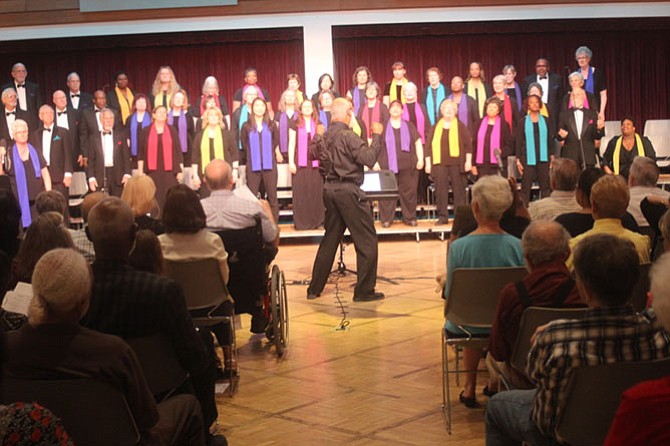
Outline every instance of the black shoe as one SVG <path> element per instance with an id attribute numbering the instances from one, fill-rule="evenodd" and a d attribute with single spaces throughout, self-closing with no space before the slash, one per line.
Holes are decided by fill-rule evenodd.
<path id="1" fill-rule="evenodd" d="M 225 436 L 221 434 L 213 435 L 209 434 L 207 440 L 206 439 L 207 446 L 227 446 L 228 444 L 227 440 Z"/>
<path id="2" fill-rule="evenodd" d="M 320 297 L 320 293 L 315 293 L 313 294 L 308 291 L 307 294 L 307 300 L 313 300 L 319 297 Z"/>
<path id="3" fill-rule="evenodd" d="M 251 322 L 251 327 L 250 329 L 251 333 L 258 334 L 265 333 L 266 328 L 269 322 L 263 313 L 252 315 Z"/>
<path id="4" fill-rule="evenodd" d="M 459 395 L 459 401 L 468 408 L 478 408 L 479 406 L 478 402 L 477 402 L 475 397 L 467 398 L 463 395 L 464 391 L 460 391 L 462 392 Z"/>
<path id="5" fill-rule="evenodd" d="M 380 292 L 374 292 L 374 293 L 367 295 L 359 296 L 355 296 L 353 297 L 353 301 L 358 302 L 364 302 L 381 300 L 385 298 L 385 297 L 384 293 Z"/>
<path id="6" fill-rule="evenodd" d="M 489 387 L 488 385 L 483 388 L 482 392 L 485 396 L 490 397 L 491 397 L 498 393 L 497 391 L 489 389 Z"/>

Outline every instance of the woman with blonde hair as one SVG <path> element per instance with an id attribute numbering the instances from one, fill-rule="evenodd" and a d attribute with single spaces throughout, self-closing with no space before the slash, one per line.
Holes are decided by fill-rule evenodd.
<path id="1" fill-rule="evenodd" d="M 159 106 L 169 107 L 171 100 L 173 94 L 177 92 L 180 88 L 175 76 L 174 72 L 170 66 L 161 66 L 158 71 L 152 86 L 151 95 L 151 103 L 154 109 Z"/>
<path id="2" fill-rule="evenodd" d="M 160 212 L 155 196 L 156 192 L 156 187 L 152 179 L 148 175 L 132 176 L 127 182 L 120 198 L 129 205 L 132 209 L 135 221 L 140 229 L 149 229 L 157 235 L 164 233 L 164 228 L 161 222 L 150 215 L 158 215 Z"/>

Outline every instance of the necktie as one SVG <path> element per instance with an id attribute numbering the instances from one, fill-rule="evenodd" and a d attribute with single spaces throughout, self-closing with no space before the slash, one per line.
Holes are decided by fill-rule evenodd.
<path id="1" fill-rule="evenodd" d="M 110 135 L 112 134 L 111 131 L 104 132 L 103 130 L 102 134 L 105 135 Z"/>
<path id="2" fill-rule="evenodd" d="M 542 80 L 546 80 L 547 78 L 547 76 L 539 76 L 539 79 Z"/>
<path id="3" fill-rule="evenodd" d="M 95 109 L 95 113 L 98 113 L 102 110 L 99 109 Z"/>
<path id="4" fill-rule="evenodd" d="M 51 129 L 49 128 L 45 128 L 42 130 L 49 132 L 51 132 Z"/>

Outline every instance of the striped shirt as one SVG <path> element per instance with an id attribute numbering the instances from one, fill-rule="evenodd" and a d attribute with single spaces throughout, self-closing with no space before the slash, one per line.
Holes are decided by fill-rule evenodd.
<path id="1" fill-rule="evenodd" d="M 566 386 L 572 370 L 578 367 L 585 367 L 626 361 L 645 361 L 670 357 L 670 335 L 662 328 L 644 315 L 636 313 L 630 305 L 623 307 L 594 308 L 587 311 L 583 319 L 554 321 L 538 336 L 529 353 L 527 373 L 538 389 L 534 399 L 533 420 L 541 431 L 548 435 L 555 436 L 555 429 L 561 408 L 565 405 Z"/>

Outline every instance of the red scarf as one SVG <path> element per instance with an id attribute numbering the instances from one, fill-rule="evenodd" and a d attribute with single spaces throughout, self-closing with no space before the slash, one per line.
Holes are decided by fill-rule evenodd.
<path id="1" fill-rule="evenodd" d="M 372 139 L 372 133 L 373 135 L 371 123 L 376 122 L 380 122 L 380 103 L 378 99 L 372 109 L 372 115 L 370 119 L 370 107 L 366 104 L 363 109 L 362 118 L 366 126 L 367 130 L 367 137 Z"/>
<path id="2" fill-rule="evenodd" d="M 509 126 L 510 130 L 513 128 L 513 115 L 512 104 L 508 95 L 506 94 L 504 95 L 503 112 L 504 118 L 505 120 Z"/>
<path id="3" fill-rule="evenodd" d="M 147 162 L 148 170 L 152 171 L 157 170 L 157 160 L 158 140 L 158 136 L 155 124 L 151 124 L 149 133 L 147 151 Z M 165 124 L 162 135 L 162 147 L 163 151 L 164 171 L 171 172 L 173 168 L 172 151 L 172 139 L 169 126 Z"/>

